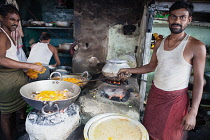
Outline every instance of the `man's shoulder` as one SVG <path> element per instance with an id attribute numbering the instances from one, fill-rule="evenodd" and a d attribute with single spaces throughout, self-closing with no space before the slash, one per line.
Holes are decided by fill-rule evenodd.
<path id="1" fill-rule="evenodd" d="M 189 50 L 192 50 L 194 55 L 199 55 L 197 56 L 201 55 L 200 56 L 202 55 L 203 57 L 206 53 L 206 49 L 205 44 L 201 41 L 193 37 L 190 37 L 189 40 L 189 44 L 188 44 L 191 49 Z"/>
<path id="2" fill-rule="evenodd" d="M 163 40 L 164 39 L 160 39 L 156 41 L 155 44 L 155 48 L 153 49 L 158 49 L 159 48 L 161 43 Z"/>
<path id="3" fill-rule="evenodd" d="M 35 43 L 31 45 L 31 48 L 37 45 L 39 43 Z"/>
<path id="4" fill-rule="evenodd" d="M 191 36 L 190 35 L 189 42 L 192 46 L 205 46 L 205 44 L 201 41 Z"/>
<path id="5" fill-rule="evenodd" d="M 52 48 L 56 48 L 56 47 L 50 44 L 48 44 L 48 47 Z"/>
<path id="6" fill-rule="evenodd" d="M 51 51 L 53 54 L 56 50 L 57 52 L 57 48 L 54 46 L 50 44 L 48 44 L 48 47 Z"/>
<path id="7" fill-rule="evenodd" d="M 9 39 L 6 34 L 2 31 L 0 29 L 0 39 L 3 40 L 9 40 Z"/>
<path id="8" fill-rule="evenodd" d="M 0 36 L 6 36 L 6 35 L 0 28 Z"/>

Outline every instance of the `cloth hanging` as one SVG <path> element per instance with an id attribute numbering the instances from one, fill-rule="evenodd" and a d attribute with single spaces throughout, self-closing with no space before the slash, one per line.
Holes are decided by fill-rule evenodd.
<path id="1" fill-rule="evenodd" d="M 11 34 L 11 35 L 13 39 L 16 43 L 17 49 L 17 55 L 20 62 L 25 62 L 27 61 L 27 57 L 26 57 L 25 53 L 22 48 L 23 46 L 22 37 L 24 37 L 24 35 L 22 29 L 21 23 L 19 20 L 19 24 L 15 32 L 14 30 Z M 6 4 L 10 4 L 14 5 L 17 9 L 19 9 L 18 5 L 16 1 L 17 0 L 6 0 Z"/>

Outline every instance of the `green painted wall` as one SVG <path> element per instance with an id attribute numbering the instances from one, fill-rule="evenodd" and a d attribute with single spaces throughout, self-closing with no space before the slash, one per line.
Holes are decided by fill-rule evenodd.
<path id="1" fill-rule="evenodd" d="M 47 0 L 17 0 L 19 7 L 22 24 L 23 25 L 29 21 L 43 21 L 47 23 L 51 22 L 62 21 L 69 21 L 73 22 L 73 15 L 74 17 L 73 11 L 74 13 L 73 7 L 63 8 L 58 8 L 58 1 L 56 0 L 51 1 Z M 23 27 L 24 36 L 23 39 L 23 48 L 26 53 L 27 57 L 30 51 L 30 46 L 34 43 L 38 42 L 41 32 L 48 32 L 51 36 L 51 40 L 50 44 L 51 44 L 56 47 L 58 47 L 58 44 L 63 43 L 73 43 L 74 41 L 73 32 L 73 28 L 63 29 L 49 29 L 31 28 Z M 71 54 L 59 53 L 59 57 L 61 61 L 61 65 L 72 65 L 72 56 L 69 55 Z M 53 57 L 52 58 L 49 64 L 53 64 L 55 61 Z M 67 0 L 68 5 L 72 4 L 72 0 Z"/>

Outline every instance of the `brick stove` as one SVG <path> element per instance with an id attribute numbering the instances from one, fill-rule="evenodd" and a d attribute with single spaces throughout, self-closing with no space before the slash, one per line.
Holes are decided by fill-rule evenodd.
<path id="1" fill-rule="evenodd" d="M 42 114 L 41 111 L 35 110 L 31 111 L 27 116 L 25 125 L 27 133 L 28 133 L 30 140 L 57 140 L 61 139 L 64 140 L 68 138 L 69 136 L 80 124 L 79 106 L 75 104 L 71 104 L 69 107 L 54 114 L 53 113 L 49 113 L 49 115 Z"/>
<path id="2" fill-rule="evenodd" d="M 141 119 L 140 118 L 139 107 L 140 97 L 138 91 L 139 93 L 139 87 L 137 81 L 137 79 L 131 77 L 127 79 L 127 84 L 121 84 L 119 85 L 115 84 L 111 84 L 104 81 L 99 81 L 95 84 L 94 88 L 89 90 L 83 95 L 79 97 L 78 101 L 81 106 L 81 119 L 83 124 L 84 124 L 91 118 L 97 115 L 104 113 L 118 113 L 127 115 L 137 120 Z"/>

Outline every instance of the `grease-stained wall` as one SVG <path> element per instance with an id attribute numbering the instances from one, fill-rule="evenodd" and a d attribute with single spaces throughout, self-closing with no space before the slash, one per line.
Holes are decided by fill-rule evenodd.
<path id="1" fill-rule="evenodd" d="M 137 28 L 136 29 L 132 34 L 126 35 L 124 35 L 123 30 L 124 25 L 117 24 L 119 25 L 111 26 L 110 25 L 109 32 L 108 37 L 109 35 L 108 45 L 107 60 L 111 59 L 115 59 L 123 57 L 125 55 L 134 55 L 136 50 L 137 45 L 138 47 L 138 42 L 140 31 L 138 25 L 133 25 Z"/>
<path id="2" fill-rule="evenodd" d="M 99 72 L 107 59 L 115 58 L 121 55 L 134 53 L 136 46 L 138 47 L 139 26 L 141 18 L 143 14 L 144 7 L 145 1 L 137 0 L 128 1 L 126 0 L 100 0 L 102 1 L 94 0 L 88 0 L 84 1 L 80 0 L 76 0 L 74 4 L 74 39 L 76 44 L 78 44 L 79 48 L 75 53 L 73 59 L 73 72 L 82 72 L 87 70 L 91 73 Z M 126 25 L 136 26 L 135 31 L 130 35 L 124 35 L 123 27 Z"/>

